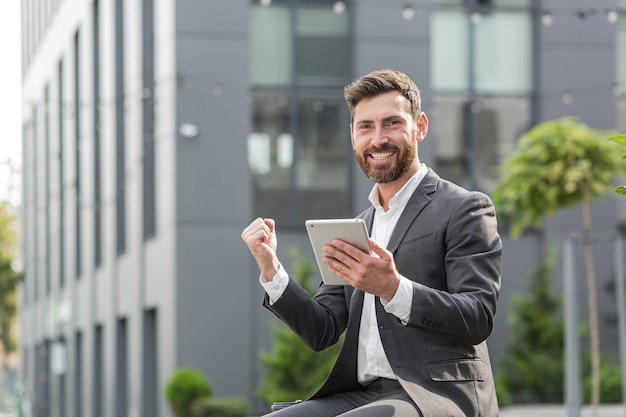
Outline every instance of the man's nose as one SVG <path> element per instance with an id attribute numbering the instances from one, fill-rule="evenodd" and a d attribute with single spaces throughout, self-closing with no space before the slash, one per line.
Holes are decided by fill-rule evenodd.
<path id="1" fill-rule="evenodd" d="M 383 146 L 389 142 L 389 139 L 385 131 L 382 127 L 378 127 L 374 130 L 374 134 L 372 138 L 372 144 L 377 147 Z"/>

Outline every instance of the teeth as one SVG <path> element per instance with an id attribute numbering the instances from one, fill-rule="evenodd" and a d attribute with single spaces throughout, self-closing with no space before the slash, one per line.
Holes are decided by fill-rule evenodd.
<path id="1" fill-rule="evenodd" d="M 394 152 L 387 152 L 383 153 L 372 153 L 371 156 L 374 159 L 378 160 L 382 160 L 387 158 L 394 154 L 392 153 Z"/>

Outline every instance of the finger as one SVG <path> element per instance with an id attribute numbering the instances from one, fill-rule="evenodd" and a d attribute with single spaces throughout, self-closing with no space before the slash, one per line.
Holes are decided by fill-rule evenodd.
<path id="1" fill-rule="evenodd" d="M 266 218 L 264 219 L 263 220 L 264 224 L 269 228 L 269 232 L 272 233 L 275 231 L 275 221 L 274 219 Z"/>
<path id="2" fill-rule="evenodd" d="M 389 258 L 389 253 L 386 248 L 382 246 L 376 241 L 374 239 L 370 238 L 369 240 L 370 248 L 378 257 L 382 259 L 386 259 Z"/>

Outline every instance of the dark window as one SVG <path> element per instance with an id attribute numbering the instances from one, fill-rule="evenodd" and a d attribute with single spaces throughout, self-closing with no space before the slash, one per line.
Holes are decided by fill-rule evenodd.
<path id="1" fill-rule="evenodd" d="M 104 399 L 104 330 L 102 325 L 96 325 L 94 329 L 94 345 L 93 378 L 93 408 L 92 413 L 93 417 L 101 417 L 105 414 L 103 413 Z"/>
<path id="2" fill-rule="evenodd" d="M 270 216 L 288 225 L 300 225 L 308 217 L 338 217 L 350 215 L 349 182 L 349 164 L 351 160 L 348 114 L 342 91 L 349 78 L 348 19 L 346 7 L 334 7 L 336 2 L 314 1 L 284 1 L 272 1 L 267 7 L 253 1 L 251 6 L 250 29 L 250 68 L 252 87 L 252 130 L 248 139 L 248 164 L 253 176 L 254 211 L 257 215 Z M 323 60 L 310 58 L 324 56 Z"/>
<path id="3" fill-rule="evenodd" d="M 148 238 L 154 236 L 156 230 L 155 171 L 155 145 L 154 98 L 155 88 L 154 74 L 154 0 L 143 0 L 143 72 L 143 144 L 143 237 Z"/>
<path id="4" fill-rule="evenodd" d="M 80 278 L 82 271 L 82 255 L 81 206 L 82 202 L 81 183 L 80 179 L 81 177 L 81 131 L 80 80 L 81 76 L 80 69 L 80 41 L 79 32 L 77 31 L 74 37 L 74 118 L 75 140 L 74 166 L 75 170 L 75 196 L 76 200 L 75 205 L 75 267 L 76 279 Z"/>
<path id="5" fill-rule="evenodd" d="M 158 403 L 160 393 L 158 383 L 159 378 L 158 365 L 158 318 L 156 309 L 151 309 L 144 312 L 143 323 L 143 346 L 142 350 L 143 358 L 142 381 L 143 395 L 142 394 L 143 415 L 147 416 L 158 417 Z"/>
<path id="6" fill-rule="evenodd" d="M 75 383 L 74 388 L 74 415 L 77 417 L 82 417 L 83 397 L 84 388 L 83 387 L 83 337 L 82 332 L 78 331 L 75 334 L 74 371 L 74 379 Z"/>
<path id="7" fill-rule="evenodd" d="M 51 259 L 50 255 L 51 247 L 51 242 L 50 194 L 50 106 L 49 87 L 47 84 L 44 90 L 44 153 L 43 157 L 44 171 L 44 203 L 45 217 L 44 221 L 45 265 L 44 276 L 45 274 L 45 293 L 50 295 L 51 287 Z"/>
<path id="8" fill-rule="evenodd" d="M 126 417 L 128 412 L 128 347 L 127 324 L 127 320 L 124 318 L 120 318 L 117 322 L 116 358 L 116 416 L 121 417 Z"/>
<path id="9" fill-rule="evenodd" d="M 513 150 L 518 137 L 531 125 L 532 105 L 531 101 L 532 85 L 532 23 L 531 12 L 528 0 L 520 0 L 504 2 L 497 0 L 486 2 L 441 0 L 436 3 L 431 23 L 431 67 L 433 96 L 431 109 L 425 109 L 431 120 L 431 134 L 435 149 L 435 168 L 441 176 L 468 188 L 490 190 L 499 177 L 499 167 Z M 489 6 L 489 12 L 485 12 L 484 6 Z"/>
<path id="10" fill-rule="evenodd" d="M 58 99 L 57 103 L 58 111 L 58 150 L 58 161 L 59 215 L 59 231 L 58 240 L 59 248 L 58 252 L 59 256 L 59 285 L 63 289 L 65 281 L 65 191 L 65 181 L 64 158 L 65 151 L 64 140 L 64 97 L 63 66 L 63 60 L 58 63 Z"/>
<path id="11" fill-rule="evenodd" d="M 116 173 L 116 249 L 118 255 L 126 251 L 126 198 L 125 155 L 125 89 L 124 66 L 124 4 L 124 0 L 116 0 L 115 39 L 115 67 L 116 117 L 116 161 L 115 165 Z"/>
<path id="12" fill-rule="evenodd" d="M 93 130 L 94 142 L 93 153 L 94 163 L 93 168 L 94 190 L 94 263 L 97 268 L 102 264 L 102 203 L 101 180 L 101 141 L 100 84 L 100 43 L 99 0 L 94 0 L 92 7 L 92 16 L 93 24 L 92 28 L 93 56 L 93 100 L 95 104 L 92 109 L 93 113 Z"/>
<path id="13" fill-rule="evenodd" d="M 31 159 L 32 169 L 32 192 L 33 200 L 32 209 L 33 239 L 32 243 L 33 253 L 32 261 L 33 265 L 32 271 L 33 287 L 33 300 L 37 302 L 39 295 L 39 274 L 41 270 L 39 263 L 39 203 L 39 154 L 40 148 L 38 145 L 38 111 L 36 107 L 32 108 L 32 133 L 31 137 L 32 149 Z"/>

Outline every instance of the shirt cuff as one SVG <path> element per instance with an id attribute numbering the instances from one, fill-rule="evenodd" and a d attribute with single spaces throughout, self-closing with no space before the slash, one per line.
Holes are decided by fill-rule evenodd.
<path id="1" fill-rule="evenodd" d="M 260 283 L 268 295 L 270 301 L 270 305 L 274 304 L 281 297 L 285 290 L 289 282 L 289 277 L 288 275 L 281 265 L 278 271 L 274 276 L 272 281 L 267 281 L 263 275 L 260 275 L 259 280 Z"/>
<path id="2" fill-rule="evenodd" d="M 413 282 L 407 278 L 401 275 L 400 278 L 400 282 L 397 290 L 393 298 L 389 302 L 385 302 L 382 298 L 381 300 L 386 312 L 394 315 L 405 325 L 407 325 L 409 321 L 411 310 L 413 294 Z"/>

